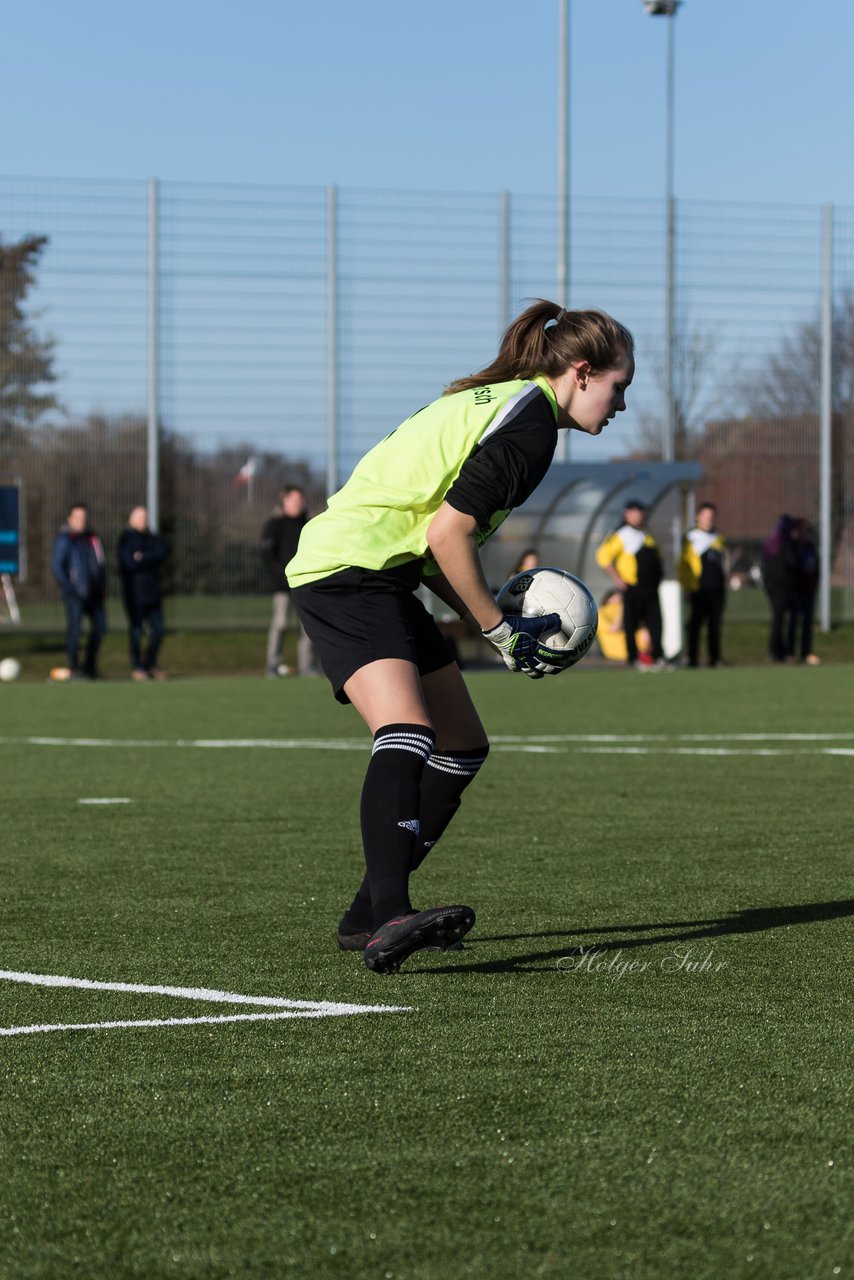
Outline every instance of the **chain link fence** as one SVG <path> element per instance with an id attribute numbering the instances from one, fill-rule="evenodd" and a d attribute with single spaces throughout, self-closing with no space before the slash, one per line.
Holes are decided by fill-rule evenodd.
<path id="1" fill-rule="evenodd" d="M 531 195 L 0 178 L 0 240 L 6 248 L 30 236 L 45 237 L 22 305 L 32 341 L 51 341 L 54 407 L 25 422 L 15 411 L 15 354 L 1 351 L 0 483 L 20 483 L 23 495 L 25 571 L 16 585 L 24 626 L 56 626 L 61 615 L 49 568 L 51 543 L 72 501 L 85 500 L 111 556 L 129 511 L 149 495 L 149 449 L 154 427 L 159 447 L 156 511 L 169 547 L 170 625 L 264 625 L 268 615 L 258 548 L 259 531 L 282 484 L 303 484 L 315 510 L 366 449 L 455 378 L 490 361 L 505 324 L 534 296 L 555 296 L 556 210 L 553 198 Z M 761 544 L 783 511 L 819 524 L 823 281 L 827 281 L 826 213 L 817 206 L 769 206 L 695 201 L 678 204 L 676 220 L 676 338 L 673 359 L 677 457 L 699 461 L 704 475 L 696 496 L 714 501 L 732 553 L 740 616 L 765 618 L 767 607 L 755 579 Z M 637 373 L 628 412 L 598 440 L 572 437 L 569 456 L 588 462 L 662 457 L 667 410 L 664 201 L 578 198 L 573 203 L 570 242 L 571 305 L 603 307 L 631 327 L 637 340 Z M 854 210 L 836 208 L 832 217 L 831 577 L 834 620 L 854 618 Z M 0 302 L 12 287 L 2 272 Z"/>

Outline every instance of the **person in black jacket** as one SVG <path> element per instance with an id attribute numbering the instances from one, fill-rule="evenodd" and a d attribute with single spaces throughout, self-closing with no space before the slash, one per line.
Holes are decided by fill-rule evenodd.
<path id="1" fill-rule="evenodd" d="M 164 542 L 149 529 L 147 508 L 139 505 L 131 511 L 128 522 L 119 539 L 118 552 L 124 603 L 128 619 L 132 679 L 142 682 L 151 679 L 164 679 L 165 675 L 156 664 L 164 633 L 160 579 L 160 567 L 165 559 L 166 549 Z M 147 635 L 146 653 L 142 652 L 144 631 Z"/>
<path id="2" fill-rule="evenodd" d="M 289 668 L 282 662 L 282 643 L 291 612 L 291 594 L 284 567 L 295 554 L 302 529 L 307 522 L 306 505 L 304 491 L 297 486 L 289 486 L 281 491 L 273 514 L 264 524 L 261 536 L 261 554 L 273 600 L 273 611 L 267 639 L 266 672 L 268 677 L 289 675 Z M 315 668 L 314 651 L 295 612 L 294 615 L 298 631 L 297 650 L 299 674 L 312 674 Z"/>
<path id="3" fill-rule="evenodd" d="M 794 520 L 791 529 L 791 538 L 794 551 L 794 562 L 789 603 L 789 621 L 787 643 L 787 656 L 812 666 L 820 665 L 821 660 L 812 650 L 812 642 L 815 600 L 819 582 L 819 556 L 813 532 L 807 520 L 799 518 Z M 801 643 L 798 647 L 799 631 Z"/>
<path id="4" fill-rule="evenodd" d="M 787 616 L 790 610 L 797 563 L 796 549 L 792 536 L 793 518 L 786 513 L 779 518 L 772 534 L 764 542 L 762 552 L 762 573 L 763 583 L 770 602 L 772 615 L 769 636 L 769 659 L 774 662 L 784 662 L 788 655 L 785 631 Z"/>
<path id="5" fill-rule="evenodd" d="M 106 628 L 104 600 L 106 595 L 106 572 L 104 552 L 100 538 L 89 526 L 89 508 L 84 502 L 75 502 L 69 509 L 67 521 L 55 539 L 52 552 L 51 570 L 60 587 L 66 614 L 66 645 L 71 679 L 98 678 L 97 657 Z M 89 619 L 89 631 L 83 664 L 81 668 L 78 651 L 84 614 Z"/>

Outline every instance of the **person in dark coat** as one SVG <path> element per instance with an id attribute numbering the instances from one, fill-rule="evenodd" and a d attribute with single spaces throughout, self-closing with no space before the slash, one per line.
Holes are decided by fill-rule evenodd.
<path id="1" fill-rule="evenodd" d="M 286 676 L 291 671 L 282 659 L 282 644 L 291 615 L 291 600 L 290 589 L 283 567 L 294 557 L 302 530 L 308 520 L 304 491 L 297 486 L 289 486 L 280 492 L 274 513 L 264 524 L 261 535 L 261 554 L 269 588 L 272 594 L 272 615 L 267 639 L 266 662 L 267 677 Z M 293 616 L 297 629 L 297 649 L 298 669 L 300 674 L 312 674 L 316 668 L 313 648 L 295 611 Z"/>
<path id="2" fill-rule="evenodd" d="M 158 667 L 158 656 L 164 633 L 160 569 L 166 555 L 165 543 L 148 528 L 148 512 L 143 505 L 131 510 L 127 526 L 120 535 L 118 550 L 124 604 L 128 619 L 132 679 L 142 682 L 151 679 L 164 679 L 166 674 Z M 143 644 L 146 631 L 145 654 Z"/>
<path id="3" fill-rule="evenodd" d="M 789 605 L 789 620 L 787 644 L 787 655 L 809 665 L 819 665 L 821 660 L 812 650 L 812 642 L 815 601 L 819 580 L 819 555 L 812 529 L 806 520 L 800 518 L 793 521 L 791 535 L 794 552 L 794 564 Z"/>
<path id="4" fill-rule="evenodd" d="M 785 627 L 787 615 L 790 609 L 796 566 L 796 553 L 792 534 L 793 518 L 785 513 L 778 520 L 774 530 L 762 546 L 762 573 L 763 583 L 771 605 L 772 617 L 769 638 L 769 659 L 775 662 L 784 662 L 788 654 Z"/>
<path id="5" fill-rule="evenodd" d="M 106 591 L 106 569 L 103 548 L 100 538 L 89 526 L 89 508 L 84 502 L 75 502 L 69 509 L 66 523 L 55 538 L 52 551 L 51 570 L 60 588 L 66 615 L 66 647 L 71 679 L 98 678 L 97 657 L 106 629 L 105 601 Z M 84 615 L 88 620 L 89 627 L 84 659 L 81 665 L 78 651 Z"/>

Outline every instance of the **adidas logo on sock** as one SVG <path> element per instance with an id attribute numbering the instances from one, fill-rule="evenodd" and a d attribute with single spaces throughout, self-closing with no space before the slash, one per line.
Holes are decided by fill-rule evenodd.
<path id="1" fill-rule="evenodd" d="M 420 830 L 420 823 L 418 819 L 411 820 L 404 820 L 398 821 L 397 825 L 402 828 L 406 829 L 418 835 Z"/>

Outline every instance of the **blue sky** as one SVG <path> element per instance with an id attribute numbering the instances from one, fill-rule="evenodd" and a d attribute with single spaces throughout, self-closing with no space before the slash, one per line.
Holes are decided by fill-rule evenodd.
<path id="1" fill-rule="evenodd" d="M 556 187 L 557 0 L 429 0 L 425 3 L 282 0 L 147 0 L 144 5 L 117 4 L 114 0 L 32 0 L 4 11 L 4 174 L 225 181 L 551 193 Z M 676 190 L 683 198 L 854 204 L 854 167 L 850 162 L 854 6 L 847 0 L 685 0 L 676 21 Z M 572 190 L 587 196 L 660 196 L 664 183 L 664 102 L 666 19 L 645 16 L 641 0 L 571 0 Z"/>
<path id="2" fill-rule="evenodd" d="M 341 419 L 346 465 L 415 407 L 435 397 L 448 379 L 489 361 L 498 332 L 496 244 L 498 192 L 513 192 L 513 311 L 534 295 L 554 296 L 553 198 L 557 183 L 558 0 L 431 0 L 421 5 L 351 0 L 148 0 L 140 6 L 108 0 L 29 0 L 4 13 L 4 140 L 0 165 L 0 233 L 49 235 L 33 305 L 42 328 L 57 337 L 58 392 L 69 413 L 144 411 L 146 400 L 146 182 L 150 176 L 164 180 L 164 258 L 178 274 L 161 298 L 164 339 L 161 414 L 169 425 L 206 442 L 234 437 L 322 455 L 325 411 L 313 388 L 325 375 L 325 185 L 340 186 L 347 329 L 341 344 Z M 691 324 L 718 343 L 710 382 L 731 384 L 747 359 L 757 365 L 819 305 L 821 204 L 840 205 L 835 257 L 839 286 L 854 278 L 854 166 L 850 162 L 854 4 L 847 0 L 685 0 L 676 19 L 676 193 L 680 201 L 679 300 Z M 646 16 L 642 0 L 571 0 L 572 302 L 611 308 L 638 336 L 638 371 L 627 415 L 588 449 L 593 460 L 633 448 L 641 421 L 663 411 L 655 367 L 663 339 L 666 19 Z M 256 256 L 237 324 L 222 254 Z M 313 269 L 311 302 L 294 303 L 287 273 Z M 308 350 L 313 361 L 310 409 L 292 394 Z M 268 222 L 284 237 L 289 265 L 271 261 Z M 408 325 L 389 324 L 389 297 L 408 299 Z M 432 277 L 454 260 L 452 288 Z M 256 347 L 262 320 L 270 351 Z"/>

